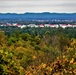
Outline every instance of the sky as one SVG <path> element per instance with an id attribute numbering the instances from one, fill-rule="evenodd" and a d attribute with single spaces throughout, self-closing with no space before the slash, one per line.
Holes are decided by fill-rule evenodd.
<path id="1" fill-rule="evenodd" d="M 76 0 L 0 0 L 0 13 L 20 13 L 33 12 L 37 13 L 46 12 L 50 12 L 53 13 L 51 12 L 64 13 L 76 13 Z"/>

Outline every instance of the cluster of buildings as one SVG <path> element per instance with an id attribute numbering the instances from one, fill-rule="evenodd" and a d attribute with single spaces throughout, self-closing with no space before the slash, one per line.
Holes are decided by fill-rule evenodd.
<path id="1" fill-rule="evenodd" d="M 33 28 L 32 27 L 38 28 L 39 27 L 49 27 L 54 28 L 63 27 L 61 28 L 73 27 L 73 28 L 76 27 L 76 24 L 72 25 L 73 24 L 42 24 L 38 25 L 34 24 L 23 25 L 16 23 L 11 23 L 13 24 L 8 23 L 6 24 L 1 24 L 0 26 L 16 26 L 22 28 L 29 27 Z"/>

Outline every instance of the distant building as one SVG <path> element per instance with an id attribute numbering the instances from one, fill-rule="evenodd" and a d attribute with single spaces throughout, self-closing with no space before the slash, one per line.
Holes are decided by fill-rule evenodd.
<path id="1" fill-rule="evenodd" d="M 65 28 L 69 26 L 65 24 L 60 24 L 60 27 Z"/>
<path id="2" fill-rule="evenodd" d="M 25 28 L 27 26 L 25 25 L 21 25 L 20 29 L 21 28 Z"/>
<path id="3" fill-rule="evenodd" d="M 17 26 L 17 23 L 12 23 L 12 26 Z"/>
<path id="4" fill-rule="evenodd" d="M 50 25 L 48 24 L 44 24 L 45 27 L 50 27 Z"/>
<path id="5" fill-rule="evenodd" d="M 50 24 L 49 26 L 52 28 L 58 28 L 60 26 L 57 24 Z"/>
<path id="6" fill-rule="evenodd" d="M 17 24 L 16 26 L 21 28 L 21 24 Z"/>
<path id="7" fill-rule="evenodd" d="M 69 24 L 68 23 L 67 27 L 73 27 L 73 25 Z"/>
<path id="8" fill-rule="evenodd" d="M 30 24 L 28 25 L 26 26 L 28 27 L 32 27 L 30 28 L 34 27 L 37 28 L 39 26 L 34 24 Z"/>
<path id="9" fill-rule="evenodd" d="M 75 29 L 76 25 L 73 25 L 73 29 L 74 27 Z"/>
<path id="10" fill-rule="evenodd" d="M 44 27 L 44 25 L 42 24 L 40 24 L 39 27 Z"/>

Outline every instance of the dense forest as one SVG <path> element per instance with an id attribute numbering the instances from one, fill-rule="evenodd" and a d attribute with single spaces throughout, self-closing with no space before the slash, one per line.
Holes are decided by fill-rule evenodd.
<path id="1" fill-rule="evenodd" d="M 0 28 L 0 75 L 76 75 L 76 28 L 67 28 L 63 29 L 59 27 L 59 28 L 55 29 L 57 28 L 26 28 L 21 29 L 17 27 L 4 27 Z"/>

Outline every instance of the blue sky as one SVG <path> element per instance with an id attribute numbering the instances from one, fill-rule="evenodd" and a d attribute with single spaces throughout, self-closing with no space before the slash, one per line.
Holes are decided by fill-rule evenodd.
<path id="1" fill-rule="evenodd" d="M 19 13 L 32 12 L 52 12 L 65 13 L 76 13 L 76 0 L 0 0 L 0 13 Z"/>

